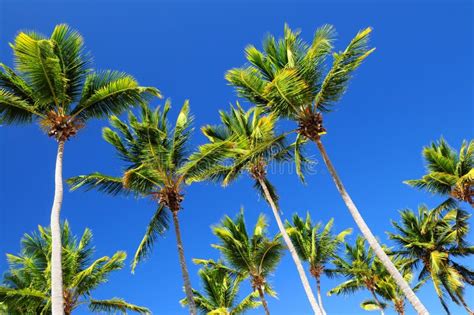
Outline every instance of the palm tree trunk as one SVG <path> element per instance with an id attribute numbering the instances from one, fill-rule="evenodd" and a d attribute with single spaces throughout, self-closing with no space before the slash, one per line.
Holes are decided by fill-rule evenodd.
<path id="1" fill-rule="evenodd" d="M 51 214 L 50 223 L 52 242 L 51 265 L 51 299 L 52 315 L 63 315 L 64 313 L 63 291 L 62 270 L 62 261 L 61 263 L 62 251 L 61 233 L 60 222 L 60 212 L 63 199 L 63 190 L 62 167 L 63 161 L 64 141 L 58 141 L 58 147 L 55 171 L 55 188 L 54 199 Z"/>
<path id="2" fill-rule="evenodd" d="M 317 290 L 318 300 L 319 306 L 323 314 L 324 315 L 326 315 L 326 312 L 323 306 L 321 291 L 321 289 L 320 276 L 318 275 L 319 276 L 315 276 L 317 285 Z"/>
<path id="3" fill-rule="evenodd" d="M 395 310 L 396 311 L 398 315 L 405 315 L 404 302 L 403 298 L 402 300 L 397 300 L 394 302 L 394 306 Z"/>
<path id="4" fill-rule="evenodd" d="M 184 283 L 185 292 L 190 313 L 193 315 L 197 315 L 196 305 L 194 300 L 188 270 L 186 264 L 183 245 L 182 241 L 178 217 L 178 211 L 172 211 L 173 220 L 174 224 L 178 250 L 180 265 L 181 265 L 182 275 Z"/>
<path id="5" fill-rule="evenodd" d="M 380 302 L 378 298 L 373 289 L 369 289 L 369 290 L 371 293 L 380 310 L 381 314 L 382 315 L 384 315 L 384 310 L 381 303 Z"/>
<path id="6" fill-rule="evenodd" d="M 257 288 L 261 301 L 265 311 L 266 315 L 270 315 L 269 309 L 265 297 L 263 290 L 261 286 L 257 286 L 259 287 Z"/>
<path id="7" fill-rule="evenodd" d="M 272 210 L 276 220 L 279 229 L 287 246 L 296 266 L 302 283 L 309 301 L 315 314 L 319 315 L 323 315 L 319 306 L 316 301 L 307 277 L 302 265 L 301 261 L 285 229 L 279 214 L 278 209 L 271 195 L 265 182 L 261 177 L 257 179 L 263 190 L 266 198 Z"/>
<path id="8" fill-rule="evenodd" d="M 320 138 L 316 138 L 315 141 L 319 150 L 328 169 L 342 198 L 350 212 L 355 222 L 368 242 L 370 246 L 374 251 L 377 256 L 403 292 L 407 299 L 412 305 L 419 315 L 425 315 L 430 314 L 404 279 L 380 245 L 370 230 L 347 192 L 340 179 L 325 150 Z"/>

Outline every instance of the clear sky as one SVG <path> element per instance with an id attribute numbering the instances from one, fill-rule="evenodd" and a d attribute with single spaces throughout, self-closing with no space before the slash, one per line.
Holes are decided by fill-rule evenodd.
<path id="1" fill-rule="evenodd" d="M 315 29 L 325 23 L 334 24 L 340 36 L 336 47 L 341 50 L 357 31 L 367 26 L 374 27 L 372 43 L 377 49 L 356 74 L 347 93 L 334 112 L 326 116 L 327 134 L 324 138 L 328 151 L 346 186 L 371 229 L 384 242 L 388 242 L 385 232 L 391 230 L 390 219 L 399 219 L 398 210 L 408 207 L 414 209 L 421 203 L 435 206 L 440 200 L 402 184 L 402 180 L 420 177 L 424 173 L 421 148 L 442 135 L 457 149 L 463 139 L 473 138 L 473 5 L 471 1 L 353 1 L 217 1 L 213 2 L 157 1 L 26 1 L 0 0 L 0 61 L 12 65 L 12 54 L 8 45 L 20 29 L 32 29 L 49 35 L 55 24 L 65 22 L 82 32 L 97 69 L 117 69 L 133 74 L 142 85 L 154 85 L 174 102 L 173 119 L 185 98 L 190 99 L 196 127 L 219 120 L 217 112 L 236 100 L 236 95 L 224 80 L 224 71 L 244 63 L 243 48 L 251 42 L 259 46 L 266 32 L 281 35 L 285 21 L 295 28 L 301 28 L 305 39 L 310 40 Z M 113 198 L 94 192 L 66 192 L 61 217 L 69 220 L 74 232 L 80 235 L 85 227 L 92 228 L 97 255 L 110 255 L 119 249 L 128 251 L 127 268 L 112 275 L 109 282 L 93 293 L 96 298 L 122 297 L 131 302 L 149 307 L 156 315 L 186 314 L 177 301 L 184 297 L 174 235 L 172 231 L 158 242 L 150 259 L 138 267 L 134 276 L 128 267 L 155 207 L 151 201 L 120 197 Z M 0 273 L 6 270 L 5 254 L 19 252 L 19 241 L 23 233 L 35 230 L 38 224 L 48 225 L 52 201 L 56 143 L 34 125 L 26 127 L 0 127 Z M 255 193 L 248 178 L 244 177 L 235 184 L 225 189 L 204 182 L 187 188 L 181 216 L 183 238 L 193 287 L 198 287 L 197 266 L 192 264 L 191 258 L 218 258 L 218 253 L 209 246 L 216 240 L 209 229 L 226 214 L 233 216 L 244 206 L 248 225 L 253 225 L 258 214 L 265 213 L 269 219 L 271 232 L 276 234 L 277 229 L 268 207 Z M 314 219 L 326 221 L 334 216 L 336 231 L 353 226 L 355 233 L 348 239 L 353 242 L 358 231 L 324 167 L 320 162 L 305 187 L 292 174 L 271 174 L 271 179 L 279 190 L 285 219 L 295 212 L 303 215 L 309 210 Z M 107 121 L 93 121 L 65 146 L 64 178 L 97 170 L 118 176 L 121 165 L 110 146 L 101 139 L 101 128 L 108 125 Z M 286 255 L 271 280 L 279 299 L 269 299 L 270 310 L 274 315 L 312 314 L 290 256 Z M 328 314 L 364 314 L 358 304 L 369 296 L 366 291 L 347 297 L 323 297 Z M 427 283 L 418 295 L 433 314 L 442 313 L 431 283 Z M 322 284 L 324 293 L 341 281 L 324 279 Z M 466 295 L 470 305 L 474 308 L 474 290 L 469 288 Z M 192 142 L 196 146 L 206 140 L 197 131 Z M 450 303 L 454 314 L 463 314 L 464 310 Z M 308 151 L 321 160 L 312 146 Z M 75 314 L 88 314 L 84 308 Z M 250 314 L 262 314 L 261 308 Z M 408 305 L 408 314 L 414 314 Z"/>

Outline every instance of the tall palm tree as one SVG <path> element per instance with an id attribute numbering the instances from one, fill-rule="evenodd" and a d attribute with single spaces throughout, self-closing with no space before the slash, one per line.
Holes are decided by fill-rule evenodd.
<path id="1" fill-rule="evenodd" d="M 367 28 L 359 32 L 342 52 L 332 53 L 335 32 L 332 26 L 324 25 L 316 31 L 312 43 L 305 43 L 300 36 L 300 31 L 293 31 L 285 24 L 283 39 L 276 40 L 271 34 L 266 38 L 261 51 L 251 45 L 246 48 L 246 57 L 250 64 L 242 68 L 236 68 L 227 72 L 226 77 L 230 84 L 236 88 L 238 95 L 257 105 L 265 108 L 281 117 L 293 120 L 299 125 L 297 131 L 298 137 L 296 143 L 301 145 L 308 140 L 315 142 L 342 198 L 359 228 L 371 247 L 404 292 L 410 302 L 419 314 L 428 314 L 426 309 L 416 296 L 401 274 L 390 260 L 367 225 L 345 188 L 330 159 L 321 140 L 321 136 L 325 134 L 326 130 L 323 125 L 323 114 L 328 113 L 341 98 L 346 90 L 352 74 L 360 65 L 374 50 L 367 47 L 371 28 Z M 333 62 L 329 70 L 325 72 L 327 56 L 333 55 Z M 298 154 L 294 159 L 299 164 Z"/>
<path id="2" fill-rule="evenodd" d="M 352 229 L 347 229 L 334 236 L 332 229 L 334 220 L 332 218 L 320 232 L 321 223 L 313 225 L 308 211 L 305 221 L 295 213 L 293 216 L 292 224 L 286 221 L 286 230 L 292 241 L 300 258 L 304 261 L 308 262 L 310 266 L 310 273 L 315 278 L 317 285 L 318 302 L 324 315 L 326 313 L 322 301 L 320 279 L 325 272 L 328 264 L 336 256 L 339 246 L 344 242 L 345 236 L 351 233 Z"/>
<path id="3" fill-rule="evenodd" d="M 183 168 L 189 173 L 188 182 L 207 180 L 212 180 L 220 182 L 225 186 L 237 178 L 241 173 L 247 173 L 254 181 L 254 186 L 271 207 L 279 229 L 295 263 L 300 277 L 308 298 L 315 313 L 321 314 L 315 298 L 298 255 L 285 229 L 278 208 L 278 196 L 274 187 L 270 182 L 266 174 L 267 168 L 270 163 L 284 161 L 290 159 L 293 146 L 285 144 L 285 135 L 276 135 L 275 129 L 276 119 L 275 115 L 262 116 L 260 108 L 253 108 L 245 112 L 237 102 L 237 107 L 231 107 L 230 112 L 220 111 L 221 125 L 203 127 L 202 132 L 209 139 L 210 143 L 201 146 L 198 153 L 191 155 L 189 164 Z M 305 162 L 304 157 L 300 157 Z"/>
<path id="4" fill-rule="evenodd" d="M 136 80 L 129 75 L 121 72 L 109 71 L 96 72 L 90 68 L 89 55 L 84 52 L 83 40 L 79 33 L 71 29 L 67 25 L 61 24 L 56 26 L 49 38 L 34 32 L 20 32 L 11 46 L 14 52 L 16 71 L 0 62 L 0 124 L 27 124 L 38 121 L 44 131 L 58 143 L 55 173 L 55 194 L 51 212 L 52 248 L 52 271 L 51 276 L 52 288 L 52 314 L 62 314 L 63 306 L 61 265 L 60 212 L 63 199 L 63 190 L 62 175 L 64 144 L 82 128 L 88 119 L 95 118 L 103 118 L 113 113 L 117 114 L 133 105 L 142 103 L 151 96 L 160 96 L 159 91 L 154 88 L 139 86 Z"/>
<path id="5" fill-rule="evenodd" d="M 260 215 L 251 234 L 248 233 L 244 218 L 243 209 L 234 220 L 226 215 L 219 225 L 213 228 L 213 232 L 218 238 L 220 243 L 212 246 L 219 250 L 223 256 L 226 264 L 234 270 L 237 275 L 246 278 L 250 278 L 253 290 L 257 292 L 263 305 L 266 315 L 270 314 L 265 297 L 265 293 L 274 297 L 275 293 L 271 288 L 267 280 L 270 274 L 275 270 L 283 255 L 284 247 L 280 240 L 279 234 L 271 239 L 267 236 L 267 223 L 264 215 Z"/>
<path id="6" fill-rule="evenodd" d="M 463 141 L 459 154 L 449 146 L 449 145 L 442 137 L 438 142 L 424 148 L 422 153 L 426 163 L 427 174 L 420 179 L 414 180 L 408 180 L 404 182 L 413 187 L 424 189 L 432 193 L 445 196 L 469 203 L 474 208 L 474 139 L 469 142 Z"/>
<path id="7" fill-rule="evenodd" d="M 446 294 L 457 304 L 462 304 L 468 313 L 473 314 L 464 298 L 464 284 L 474 285 L 474 271 L 454 260 L 457 257 L 464 257 L 474 254 L 474 246 L 470 245 L 466 239 L 469 229 L 468 221 L 469 215 L 463 210 L 456 208 L 449 209 L 443 215 L 436 209 L 430 210 L 425 206 L 420 206 L 417 214 L 408 209 L 401 211 L 401 222 L 392 221 L 397 233 L 389 233 L 390 238 L 394 240 L 400 247 L 396 252 L 405 257 L 414 259 L 416 268 L 421 261 L 421 270 L 418 279 L 426 281 L 427 278 L 431 278 L 436 292 L 445 310 L 449 315 L 449 309 L 444 299 Z"/>
<path id="8" fill-rule="evenodd" d="M 61 227 L 63 253 L 62 260 L 62 266 L 64 283 L 63 290 L 64 301 L 63 310 L 66 315 L 70 314 L 79 306 L 84 304 L 88 305 L 89 311 L 93 313 L 112 313 L 132 311 L 142 314 L 151 314 L 147 308 L 131 304 L 119 298 L 114 298 L 106 300 L 97 300 L 92 297 L 92 292 L 107 281 L 111 272 L 122 269 L 126 258 L 126 253 L 121 251 L 116 252 L 112 257 L 104 256 L 93 261 L 94 249 L 91 245 L 92 235 L 90 230 L 86 228 L 80 239 L 73 235 L 67 221 Z M 25 234 L 21 242 L 22 247 L 20 255 L 7 254 L 9 269 L 4 276 L 3 283 L 0 287 L 0 302 L 6 306 L 9 314 L 46 314 L 51 313 L 52 304 L 50 285 L 52 238 L 51 229 L 39 226 L 39 233 Z"/>
<path id="9" fill-rule="evenodd" d="M 121 193 L 127 194 L 132 193 L 138 196 L 148 197 L 157 202 L 157 208 L 149 223 L 144 236 L 135 254 L 132 264 L 132 272 L 139 262 L 148 256 L 158 236 L 163 234 L 168 229 L 169 212 L 171 212 L 175 230 L 179 259 L 187 298 L 191 314 L 195 315 L 197 311 L 194 302 L 188 270 L 186 263 L 178 215 L 184 199 L 183 188 L 187 175 L 181 172 L 183 164 L 187 161 L 187 147 L 190 139 L 192 118 L 189 113 L 189 101 L 185 102 L 172 129 L 167 117 L 171 104 L 168 100 L 163 109 L 158 108 L 153 111 L 147 106 L 142 106 L 140 121 L 131 111 L 128 116 L 128 125 L 115 116 L 111 116 L 110 123 L 117 131 L 104 127 L 103 134 L 104 139 L 114 147 L 125 164 L 125 168 L 121 176 L 117 177 L 96 173 L 74 177 L 68 180 L 74 190 L 82 187 L 87 190 L 94 189 L 113 195 Z"/>
<path id="10" fill-rule="evenodd" d="M 256 290 L 239 301 L 238 296 L 241 282 L 245 279 L 240 275 L 236 276 L 227 270 L 218 266 L 205 266 L 199 270 L 199 274 L 203 289 L 203 293 L 193 289 L 193 293 L 196 306 L 203 314 L 218 315 L 237 315 L 242 314 L 249 310 L 260 306 L 261 302 L 257 301 L 259 296 Z M 180 301 L 187 306 L 187 299 Z"/>

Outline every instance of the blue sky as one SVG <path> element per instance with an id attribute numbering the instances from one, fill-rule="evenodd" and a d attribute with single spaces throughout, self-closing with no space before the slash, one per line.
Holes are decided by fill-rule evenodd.
<path id="1" fill-rule="evenodd" d="M 250 43 L 259 45 L 267 32 L 281 35 L 285 21 L 295 28 L 301 28 L 305 39 L 310 40 L 315 29 L 325 23 L 334 24 L 340 36 L 336 48 L 341 49 L 359 29 L 369 26 L 374 28 L 372 43 L 377 49 L 356 74 L 347 93 L 334 112 L 326 116 L 327 134 L 324 139 L 327 149 L 347 188 L 372 230 L 382 241 L 387 242 L 385 232 L 391 230 L 390 219 L 399 219 L 398 210 L 408 207 L 414 209 L 421 203 L 435 206 L 439 199 L 401 184 L 403 180 L 421 176 L 424 170 L 421 155 L 422 147 L 443 135 L 453 147 L 459 147 L 462 139 L 473 138 L 473 4 L 469 1 L 356 1 L 275 1 L 212 2 L 158 1 L 22 1 L 0 0 L 0 61 L 12 65 L 12 55 L 8 46 L 19 29 L 33 29 L 48 35 L 56 23 L 67 23 L 82 32 L 97 69 L 117 69 L 133 74 L 142 85 L 154 85 L 173 101 L 173 117 L 185 99 L 190 99 L 196 127 L 218 121 L 217 112 L 236 100 L 236 95 L 224 80 L 224 71 L 244 63 L 243 48 Z M 38 224 L 48 225 L 53 193 L 53 177 L 56 143 L 41 132 L 37 126 L 0 127 L 0 272 L 6 270 L 5 254 L 19 252 L 19 241 L 23 233 L 33 231 Z M 193 285 L 198 288 L 197 267 L 191 263 L 191 258 L 218 258 L 218 253 L 209 246 L 216 241 L 209 228 L 227 214 L 234 216 L 242 206 L 246 208 L 247 225 L 253 225 L 259 213 L 268 215 L 272 234 L 278 230 L 268 207 L 253 191 L 249 180 L 244 177 L 233 185 L 225 189 L 206 183 L 186 187 L 184 209 L 180 214 L 184 243 Z M 155 207 L 151 201 L 107 196 L 94 192 L 66 192 L 61 217 L 69 220 L 74 232 L 80 235 L 85 227 L 92 228 L 97 255 L 111 255 L 118 250 L 125 250 L 132 257 Z M 186 314 L 177 301 L 183 297 L 174 233 L 170 232 L 159 241 L 150 259 L 138 267 L 135 276 L 127 268 L 112 275 L 109 281 L 93 294 L 98 298 L 122 297 L 133 303 L 148 306 L 156 314 Z M 305 214 L 308 210 L 316 221 L 335 218 L 336 231 L 352 226 L 356 232 L 348 240 L 355 240 L 358 231 L 321 162 L 305 187 L 293 175 L 271 174 L 271 179 L 279 190 L 285 219 L 295 212 Z M 93 121 L 65 146 L 64 178 L 94 171 L 119 174 L 121 165 L 110 146 L 101 139 L 101 128 L 107 125 L 107 121 Z M 286 255 L 271 280 L 279 299 L 268 299 L 272 314 L 312 314 L 290 256 Z M 364 314 L 358 304 L 369 296 L 365 291 L 348 297 L 324 297 L 326 309 L 330 314 Z M 430 282 L 418 294 L 433 314 L 443 313 Z M 323 280 L 323 291 L 327 291 L 343 279 Z M 204 142 L 204 137 L 196 131 L 193 140 L 194 146 Z M 474 308 L 474 289 L 468 288 L 467 295 L 470 305 Z M 462 309 L 452 305 L 453 314 L 464 313 Z M 320 160 L 314 148 L 308 151 Z M 88 314 L 84 308 L 75 314 Z M 408 305 L 407 314 L 414 313 Z M 262 314 L 261 309 L 250 314 Z"/>

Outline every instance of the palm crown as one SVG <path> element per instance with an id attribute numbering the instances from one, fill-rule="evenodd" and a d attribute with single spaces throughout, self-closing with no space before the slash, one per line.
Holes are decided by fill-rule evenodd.
<path id="1" fill-rule="evenodd" d="M 332 275 L 339 274 L 348 278 L 348 280 L 340 285 L 330 290 L 329 294 L 344 294 L 353 292 L 365 288 L 375 292 L 379 274 L 380 274 L 383 267 L 376 259 L 372 249 L 366 247 L 364 238 L 360 236 L 357 237 L 354 247 L 347 243 L 345 245 L 345 256 L 343 257 L 338 256 L 333 261 L 335 268 L 328 270 L 328 274 Z"/>
<path id="2" fill-rule="evenodd" d="M 238 296 L 240 285 L 244 278 L 220 267 L 220 263 L 217 261 L 217 265 L 205 266 L 199 270 L 199 276 L 201 279 L 203 293 L 197 290 L 193 290 L 194 297 L 197 308 L 204 314 L 219 315 L 237 315 L 242 314 L 251 309 L 259 307 L 261 304 L 258 300 L 258 295 L 255 291 L 245 297 L 239 301 Z M 186 298 L 180 301 L 186 306 Z"/>
<path id="3" fill-rule="evenodd" d="M 345 237 L 352 232 L 351 228 L 345 230 L 336 235 L 333 234 L 332 229 L 334 220 L 332 218 L 321 230 L 321 223 L 314 225 L 308 212 L 305 220 L 304 220 L 296 214 L 293 217 L 292 224 L 286 221 L 287 231 L 301 259 L 308 262 L 310 265 L 310 271 L 313 276 L 319 278 L 324 271 L 326 266 L 335 256 L 339 247 L 344 241 Z"/>
<path id="4" fill-rule="evenodd" d="M 126 256 L 125 252 L 118 251 L 111 257 L 105 256 L 93 261 L 94 248 L 91 246 L 92 232 L 87 228 L 79 240 L 73 235 L 66 221 L 62 228 L 62 243 L 63 249 L 62 264 L 64 284 L 64 314 L 70 314 L 77 307 L 82 304 L 87 304 L 91 312 L 104 313 L 111 313 L 133 311 L 145 314 L 150 313 L 147 308 L 130 304 L 119 298 L 115 298 L 108 300 L 95 300 L 91 295 L 96 288 L 107 281 L 109 274 L 114 271 L 119 270 L 123 267 Z M 8 307 L 8 314 L 46 314 L 51 311 L 50 287 L 51 241 L 51 231 L 40 226 L 39 233 L 26 234 L 22 240 L 22 248 L 20 256 L 8 254 L 9 270 L 4 277 L 4 285 L 0 287 L 0 301 Z"/>
<path id="5" fill-rule="evenodd" d="M 263 44 L 263 51 L 258 50 L 255 46 L 251 45 L 246 48 L 246 57 L 249 63 L 247 67 L 231 69 L 227 72 L 226 77 L 230 84 L 236 88 L 238 95 L 247 99 L 258 106 L 262 106 L 276 113 L 280 116 L 299 121 L 301 134 L 310 138 L 323 133 L 320 111 L 328 111 L 341 97 L 347 88 L 347 84 L 353 72 L 373 50 L 368 48 L 368 40 L 371 29 L 367 28 L 356 35 L 343 52 L 333 53 L 333 63 L 329 71 L 325 71 L 327 57 L 332 53 L 335 31 L 331 25 L 324 25 L 316 31 L 311 44 L 305 43 L 302 39 L 299 31 L 294 31 L 285 25 L 283 38 L 277 40 L 271 35 L 267 36 Z"/>
<path id="6" fill-rule="evenodd" d="M 424 189 L 432 193 L 443 195 L 447 195 L 458 200 L 467 202 L 474 207 L 474 203 L 473 199 L 474 193 L 474 141 L 472 140 L 468 143 L 464 140 L 458 155 L 442 137 L 437 143 L 433 143 L 429 146 L 423 149 L 423 155 L 426 162 L 427 174 L 420 179 L 414 180 L 408 180 L 404 183 L 417 188 Z"/>
<path id="7" fill-rule="evenodd" d="M 88 118 L 101 118 L 113 113 L 119 113 L 133 105 L 142 103 L 151 96 L 160 96 L 159 91 L 151 87 L 141 87 L 133 77 L 124 73 L 115 71 L 107 71 L 97 72 L 89 69 L 90 59 L 84 49 L 82 37 L 75 31 L 70 29 L 67 25 L 62 24 L 56 26 L 49 38 L 34 32 L 20 32 L 11 46 L 15 59 L 16 71 L 3 64 L 0 65 L 3 71 L 0 71 L 0 122 L 9 124 L 18 123 L 28 123 L 38 119 L 48 135 L 63 141 L 74 135 Z"/>
<path id="8" fill-rule="evenodd" d="M 474 247 L 467 242 L 466 237 L 469 230 L 468 223 L 469 215 L 464 211 L 458 208 L 450 209 L 441 215 L 439 210 L 429 210 L 424 206 L 420 206 L 417 214 L 409 210 L 402 210 L 401 215 L 401 222 L 392 222 L 397 232 L 388 234 L 401 248 L 396 252 L 403 256 L 414 259 L 415 265 L 422 264 L 419 279 L 426 281 L 430 276 L 437 293 L 441 300 L 443 307 L 448 308 L 443 299 L 446 292 L 454 302 L 464 304 L 463 291 L 464 283 L 474 285 L 474 272 L 454 260 L 457 257 L 463 257 L 474 253 Z"/>
<path id="9" fill-rule="evenodd" d="M 199 151 L 191 155 L 188 163 L 183 169 L 188 175 L 187 182 L 200 181 L 208 179 L 222 182 L 226 186 L 244 172 L 248 172 L 255 180 L 255 188 L 263 194 L 261 186 L 258 182 L 258 178 L 263 178 L 269 189 L 274 200 L 279 199 L 274 188 L 265 176 L 267 167 L 272 161 L 279 162 L 290 159 L 294 147 L 285 143 L 285 134 L 277 135 L 275 130 L 276 116 L 271 114 L 265 116 L 261 115 L 261 109 L 254 107 L 246 111 L 237 103 L 237 107 L 231 107 L 229 112 L 220 111 L 221 124 L 216 126 L 206 125 L 201 130 L 210 142 L 199 147 Z M 308 161 L 297 151 L 303 162 Z"/>
<path id="10" fill-rule="evenodd" d="M 244 218 L 243 211 L 241 211 L 234 220 L 227 216 L 222 220 L 220 225 L 213 228 L 213 232 L 221 242 L 213 246 L 221 252 L 227 264 L 245 278 L 250 277 L 254 290 L 263 289 L 269 293 L 273 293 L 267 281 L 268 276 L 275 270 L 283 254 L 284 248 L 278 235 L 269 240 L 267 234 L 267 227 L 268 225 L 264 216 L 260 214 L 251 235 L 248 233 Z"/>

